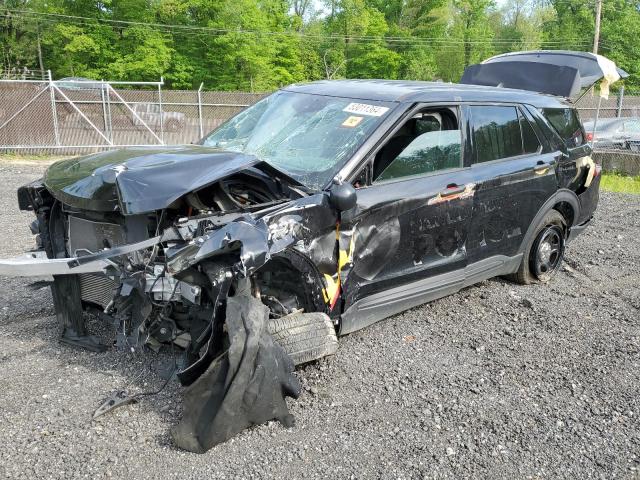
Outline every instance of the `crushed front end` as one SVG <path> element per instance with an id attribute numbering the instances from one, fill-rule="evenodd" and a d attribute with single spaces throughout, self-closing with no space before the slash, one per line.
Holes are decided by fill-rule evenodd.
<path id="1" fill-rule="evenodd" d="M 109 347 L 87 333 L 84 320 L 87 311 L 112 324 L 116 332 L 115 346 L 126 350 L 159 349 L 163 345 L 177 346 L 183 353 L 176 376 L 187 387 L 185 416 L 174 432 L 175 442 L 185 449 L 202 452 L 250 425 L 276 418 L 288 425 L 292 422 L 283 397 L 298 395 L 299 386 L 293 372 L 294 363 L 312 358 L 291 358 L 273 338 L 275 321 L 309 313 L 335 336 L 333 321 L 328 315 L 327 290 L 321 269 L 335 270 L 336 218 L 325 195 L 311 193 L 255 163 L 242 159 L 236 167 L 192 190 L 192 185 L 183 185 L 178 193 L 158 195 L 165 185 L 160 181 L 145 197 L 140 171 L 125 163 L 113 164 L 103 153 L 89 158 L 93 171 L 87 176 L 77 162 L 50 169 L 45 178 L 20 188 L 18 195 L 20 209 L 33 211 L 37 215 L 30 229 L 36 235 L 37 249 L 24 258 L 0 261 L 0 274 L 51 278 L 55 307 L 64 342 L 98 351 Z M 337 342 L 317 351 L 325 355 L 335 352 Z M 152 195 L 158 208 L 148 210 Z"/>

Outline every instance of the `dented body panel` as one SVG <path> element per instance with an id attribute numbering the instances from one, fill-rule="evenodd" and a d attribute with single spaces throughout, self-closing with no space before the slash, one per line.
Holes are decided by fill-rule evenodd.
<path id="1" fill-rule="evenodd" d="M 139 214 L 166 208 L 181 197 L 236 172 L 248 169 L 260 162 L 255 157 L 196 146 L 183 147 L 143 148 L 103 152 L 85 157 L 57 162 L 48 169 L 43 180 L 44 185 L 58 200 L 70 206 L 91 211 L 120 211 L 125 215 Z"/>

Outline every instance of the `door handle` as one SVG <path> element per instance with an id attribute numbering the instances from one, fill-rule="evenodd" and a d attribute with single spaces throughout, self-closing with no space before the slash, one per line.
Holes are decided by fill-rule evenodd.
<path id="1" fill-rule="evenodd" d="M 456 184 L 449 184 L 446 189 L 439 193 L 441 197 L 445 197 L 459 194 L 464 192 L 466 188 L 466 186 L 459 186 Z"/>

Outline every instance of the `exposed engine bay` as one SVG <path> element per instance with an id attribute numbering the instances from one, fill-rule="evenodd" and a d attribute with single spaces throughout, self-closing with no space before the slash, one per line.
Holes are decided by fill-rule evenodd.
<path id="1" fill-rule="evenodd" d="M 61 209 L 57 221 L 64 223 L 63 228 L 39 225 L 38 230 L 60 231 L 61 237 L 42 245 L 54 258 L 83 256 L 148 239 L 168 229 L 176 231 L 175 238 L 142 251 L 132 252 L 122 263 L 121 268 L 112 274 L 90 273 L 79 274 L 80 294 L 85 308 L 102 310 L 102 317 L 112 316 L 117 332 L 117 347 L 141 348 L 144 344 L 157 349 L 161 343 L 173 342 L 184 348 L 189 345 L 193 332 L 199 332 L 212 314 L 213 299 L 207 290 L 209 281 L 201 264 L 181 272 L 180 278 L 167 274 L 167 250 L 179 248 L 181 243 L 192 241 L 255 209 L 276 205 L 286 197 L 272 185 L 247 175 L 237 175 L 189 194 L 175 202 L 168 208 L 156 214 L 125 217 L 109 214 L 101 221 L 84 211 L 79 211 L 62 204 L 51 207 Z M 283 316 L 302 307 L 294 292 L 287 292 L 279 285 L 264 285 L 265 291 L 278 290 L 280 297 L 275 304 L 273 295 L 264 294 L 264 299 L 273 306 L 273 316 Z M 124 279 L 127 284 L 135 284 L 144 297 L 139 298 L 125 295 L 127 289 L 117 291 Z M 149 311 L 144 317 L 133 318 L 131 313 L 141 307 L 128 306 L 132 303 L 142 303 L 144 312 Z M 259 291 L 260 284 L 266 277 L 262 274 L 255 278 L 255 288 Z M 229 266 L 220 261 L 220 272 L 210 273 L 222 275 Z M 41 234 L 41 239 L 52 238 Z M 59 248 L 64 243 L 64 251 Z"/>

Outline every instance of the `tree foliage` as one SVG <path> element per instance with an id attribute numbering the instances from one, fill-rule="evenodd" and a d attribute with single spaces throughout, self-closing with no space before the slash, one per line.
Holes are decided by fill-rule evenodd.
<path id="1" fill-rule="evenodd" d="M 457 81 L 465 67 L 498 53 L 532 49 L 565 49 L 591 51 L 594 31 L 594 4 L 580 0 L 516 0 L 508 2 L 489 0 L 75 0 L 0 0 L 0 43 L 2 55 L 0 70 L 7 71 L 50 69 L 56 78 L 74 76 L 114 80 L 157 80 L 162 76 L 170 88 L 196 88 L 203 82 L 207 89 L 267 91 L 290 83 L 327 78 L 376 78 Z M 639 85 L 637 60 L 640 56 L 640 2 L 625 0 L 604 0 L 600 52 L 614 60 L 633 75 L 625 82 L 630 86 Z"/>

